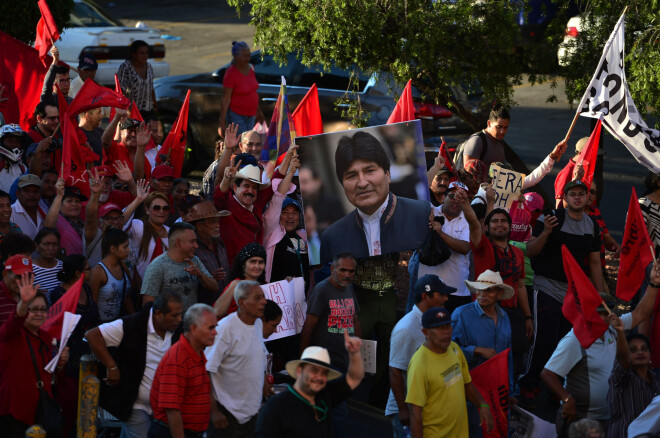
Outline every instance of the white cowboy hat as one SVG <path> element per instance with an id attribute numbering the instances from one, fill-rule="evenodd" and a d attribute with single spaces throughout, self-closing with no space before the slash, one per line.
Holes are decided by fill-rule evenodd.
<path id="1" fill-rule="evenodd" d="M 487 270 L 480 274 L 476 281 L 469 281 L 465 280 L 465 283 L 470 291 L 475 294 L 477 291 L 484 290 L 496 286 L 503 289 L 503 293 L 500 300 L 506 300 L 512 298 L 514 295 L 514 290 L 510 285 L 505 285 L 499 272 L 495 272 L 490 270 Z"/>
<path id="2" fill-rule="evenodd" d="M 261 180 L 261 169 L 254 165 L 249 164 L 241 168 L 236 174 L 236 179 L 245 179 L 250 181 L 259 185 L 266 185 L 269 183 L 263 183 Z"/>
<path id="3" fill-rule="evenodd" d="M 330 367 L 330 357 L 327 349 L 316 346 L 311 346 L 306 348 L 303 352 L 300 360 L 293 360 L 286 363 L 286 370 L 292 378 L 296 378 L 297 376 L 296 370 L 299 365 L 305 363 L 314 365 L 328 370 L 327 380 L 329 381 L 341 377 L 341 373 L 335 370 Z"/>

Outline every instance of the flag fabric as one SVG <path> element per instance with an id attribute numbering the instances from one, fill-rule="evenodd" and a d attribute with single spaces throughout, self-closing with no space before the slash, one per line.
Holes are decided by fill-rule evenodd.
<path id="1" fill-rule="evenodd" d="M 156 161 L 161 164 L 168 162 L 173 167 L 175 178 L 179 178 L 181 176 L 185 153 L 187 139 L 188 121 L 189 101 L 191 90 L 188 90 L 182 106 L 172 129 L 164 141 L 162 146 L 158 154 Z"/>
<path id="2" fill-rule="evenodd" d="M 64 293 L 65 294 L 49 308 L 46 320 L 41 328 L 49 333 L 54 338 L 60 338 L 62 330 L 62 325 L 65 312 L 70 312 L 75 314 L 79 298 L 82 288 L 84 278 L 82 276 Z"/>
<path id="3" fill-rule="evenodd" d="M 323 134 L 323 126 L 320 109 L 317 86 L 318 85 L 314 84 L 312 86 L 300 102 L 292 115 L 293 123 L 296 129 L 296 135 L 302 137 Z"/>
<path id="4" fill-rule="evenodd" d="M 261 161 L 268 161 L 274 164 L 279 155 L 286 153 L 296 135 L 296 131 L 292 120 L 292 116 L 289 109 L 285 78 L 281 76 L 281 87 L 274 109 L 267 135 L 266 147 L 263 148 L 261 155 Z"/>
<path id="5" fill-rule="evenodd" d="M 34 124 L 33 115 L 35 107 L 39 103 L 44 80 L 47 70 L 40 61 L 38 51 L 27 45 L 0 31 L 0 83 L 5 89 L 0 102 L 0 111 L 4 116 L 7 123 L 15 123 L 20 124 L 21 128 L 26 131 Z"/>
<path id="6" fill-rule="evenodd" d="M 69 106 L 68 111 L 69 115 L 73 116 L 92 109 L 106 106 L 111 107 L 118 107 L 124 109 L 128 108 L 132 102 L 128 98 L 106 87 L 100 85 L 90 79 L 87 79 L 76 95 L 74 99 Z"/>
<path id="7" fill-rule="evenodd" d="M 46 57 L 54 42 L 58 40 L 60 37 L 55 21 L 45 0 L 39 0 L 38 5 L 41 13 L 41 17 L 37 24 L 35 44 L 35 48 L 39 53 L 39 57 L 44 66 L 47 65 Z"/>
<path id="8" fill-rule="evenodd" d="M 114 74 L 115 88 L 115 92 L 119 93 L 119 94 L 123 95 L 123 94 L 119 80 L 117 74 Z M 109 120 L 111 121 L 115 118 L 116 111 L 114 107 L 111 107 L 110 112 Z"/>
<path id="9" fill-rule="evenodd" d="M 455 175 L 455 176 L 452 180 L 456 178 L 456 172 L 454 170 L 453 161 L 450 157 L 446 146 L 446 142 L 443 137 L 442 142 L 439 151 L 441 154 L 445 159 L 445 167 L 451 172 Z"/>
<path id="10" fill-rule="evenodd" d="M 653 256 L 651 250 L 652 243 L 644 221 L 635 189 L 633 187 L 626 221 L 623 240 L 622 244 L 616 291 L 616 296 L 621 299 L 626 301 L 630 301 L 644 282 L 646 266 L 653 261 Z"/>
<path id="11" fill-rule="evenodd" d="M 415 120 L 415 110 L 411 92 L 412 82 L 410 79 L 405 87 L 399 100 L 398 100 L 394 109 L 386 123 L 389 124 L 395 123 Z"/>
<path id="12" fill-rule="evenodd" d="M 584 171 L 584 176 L 581 180 L 586 183 L 588 187 L 591 187 L 595 170 L 598 151 L 598 147 L 600 142 L 601 128 L 602 122 L 598 120 L 596 126 L 592 132 L 587 143 L 576 157 L 570 160 L 558 174 L 555 180 L 555 199 L 562 199 L 564 195 L 564 188 L 567 183 L 573 180 L 573 175 L 576 164 L 581 163 Z"/>
<path id="13" fill-rule="evenodd" d="M 57 93 L 58 106 L 59 114 L 63 114 L 67 111 L 68 107 L 68 103 L 61 90 L 58 84 L 55 84 Z"/>
<path id="14" fill-rule="evenodd" d="M 585 273 L 575 260 L 573 256 L 565 245 L 562 245 L 562 256 L 564 268 L 567 277 L 568 287 L 564 300 L 562 310 L 563 315 L 572 323 L 574 333 L 583 348 L 587 349 L 607 330 L 608 324 L 601 318 L 596 309 L 601 304 L 602 299 Z"/>
<path id="15" fill-rule="evenodd" d="M 607 130 L 625 146 L 635 158 L 639 162 L 654 173 L 660 173 L 660 131 L 649 128 L 636 107 L 628 88 L 624 67 L 625 51 L 624 35 L 625 29 L 625 13 L 618 21 L 604 48 L 603 53 L 597 68 L 578 106 L 578 113 L 583 116 L 600 119 Z"/>
<path id="16" fill-rule="evenodd" d="M 509 349 L 506 349 L 470 371 L 472 382 L 489 406 L 494 420 L 494 429 L 489 434 L 484 423 L 482 432 L 484 438 L 508 438 L 508 422 L 510 386 L 509 365 L 508 361 Z"/>

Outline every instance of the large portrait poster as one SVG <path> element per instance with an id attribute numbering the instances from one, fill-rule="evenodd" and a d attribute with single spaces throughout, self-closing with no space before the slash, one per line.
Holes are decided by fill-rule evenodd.
<path id="1" fill-rule="evenodd" d="M 320 263 L 329 263 L 336 254 L 348 252 L 359 258 L 382 255 L 421 247 L 427 235 L 430 211 L 428 183 L 426 172 L 421 124 L 420 120 L 297 138 L 301 165 L 301 180 L 302 198 L 305 210 L 313 210 L 320 238 Z M 306 183 L 306 179 L 314 180 L 314 187 Z"/>

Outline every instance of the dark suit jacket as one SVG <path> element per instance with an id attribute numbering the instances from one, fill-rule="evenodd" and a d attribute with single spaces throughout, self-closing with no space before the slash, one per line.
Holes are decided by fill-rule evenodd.
<path id="1" fill-rule="evenodd" d="M 386 254 L 400 251 L 417 249 L 422 247 L 428 232 L 429 217 L 431 209 L 429 201 L 416 200 L 400 197 L 390 193 L 387 206 L 380 223 L 380 233 L 382 254 Z M 331 262 L 334 255 L 344 252 L 350 252 L 357 258 L 369 257 L 368 245 L 363 228 L 363 222 L 356 209 L 333 224 L 321 235 L 320 259 L 322 264 Z"/>

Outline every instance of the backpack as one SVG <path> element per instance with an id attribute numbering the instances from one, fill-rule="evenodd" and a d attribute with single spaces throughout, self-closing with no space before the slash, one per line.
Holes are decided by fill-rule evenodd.
<path id="1" fill-rule="evenodd" d="M 482 144 L 482 150 L 478 160 L 482 160 L 487 151 L 488 147 L 488 143 L 486 135 L 483 130 L 473 134 L 465 141 L 458 146 L 454 154 L 454 168 L 457 171 L 464 168 L 463 156 L 464 152 L 465 145 L 471 138 L 475 136 L 479 136 L 481 140 Z"/>

